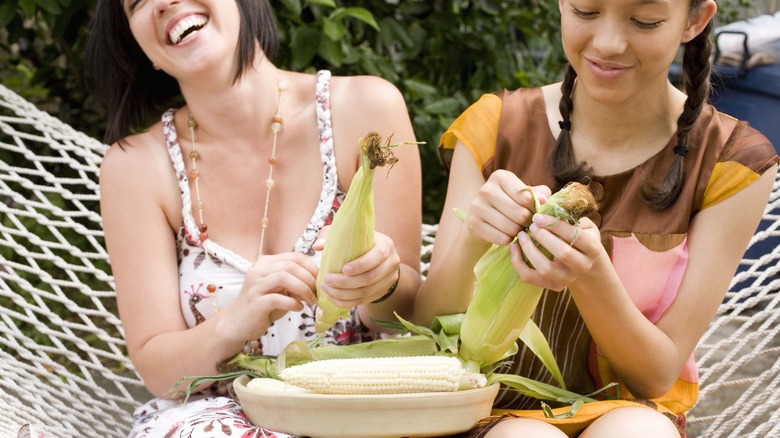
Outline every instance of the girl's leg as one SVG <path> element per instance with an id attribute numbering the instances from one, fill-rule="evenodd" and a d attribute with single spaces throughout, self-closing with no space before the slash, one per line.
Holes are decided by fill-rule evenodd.
<path id="1" fill-rule="evenodd" d="M 581 434 L 579 438 L 613 438 L 629 436 L 633 438 L 680 438 L 680 434 L 677 428 L 670 418 L 650 408 L 642 407 L 626 407 L 611 411 L 595 421 Z"/>
<path id="2" fill-rule="evenodd" d="M 546 438 L 566 438 L 567 436 L 556 427 L 535 419 L 519 418 L 513 418 L 501 421 L 490 429 L 484 438 L 510 438 L 523 437 Z"/>

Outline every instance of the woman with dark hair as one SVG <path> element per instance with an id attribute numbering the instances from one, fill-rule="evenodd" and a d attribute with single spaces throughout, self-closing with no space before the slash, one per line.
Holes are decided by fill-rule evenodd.
<path id="1" fill-rule="evenodd" d="M 292 340 L 313 339 L 318 259 L 325 237 L 319 232 L 330 223 L 359 166 L 359 139 L 371 131 L 402 141 L 415 141 L 404 99 L 393 85 L 375 76 L 333 77 L 325 70 L 313 75 L 279 70 L 271 61 L 278 45 L 273 12 L 268 0 L 98 0 L 86 58 L 96 92 L 105 97 L 108 113 L 107 142 L 114 143 L 102 162 L 100 188 L 106 242 L 116 283 L 118 307 L 131 359 L 155 398 L 137 410 L 132 436 L 267 436 L 268 432 L 250 425 L 226 385 L 204 388 L 186 403 L 170 399 L 172 386 L 182 377 L 218 375 L 217 364 L 243 351 L 274 356 Z M 421 186 L 419 155 L 415 145 L 401 145 L 393 151 L 399 161 L 389 172 L 379 171 L 375 183 L 377 233 L 373 249 L 344 266 L 343 273 L 326 275 L 322 286 L 335 304 L 353 310 L 325 334 L 324 342 L 346 344 L 374 338 L 379 330 L 372 320 L 393 320 L 393 312 L 409 315 L 420 280 Z M 406 205 L 404 214 L 397 214 L 397 205 Z M 150 126 L 149 116 L 163 118 Z"/>
<path id="2" fill-rule="evenodd" d="M 767 139 L 745 123 L 718 112 L 706 102 L 710 91 L 710 32 L 716 8 L 714 0 L 559 0 L 563 47 L 569 62 L 562 83 L 485 95 L 462 114 L 442 137 L 441 148 L 450 172 L 448 192 L 436 239 L 429 274 L 418 294 L 414 309 L 416 323 L 427 324 L 436 315 L 465 312 L 473 294 L 475 264 L 492 244 L 510 245 L 513 267 L 524 282 L 547 288 L 533 317 L 549 341 L 568 389 L 586 395 L 614 382 L 619 383 L 600 395 L 608 400 L 586 403 L 571 417 L 566 406 L 553 411 L 559 418 L 547 417 L 536 399 L 502 388 L 493 407 L 504 410 L 484 420 L 473 432 L 473 436 L 683 437 L 685 413 L 695 403 L 699 387 L 692 352 L 722 300 L 745 249 L 760 220 L 777 172 L 778 157 Z M 535 212 L 533 198 L 525 188 L 530 186 L 542 201 L 568 181 L 588 183 L 599 204 L 599 211 L 575 226 Z M 519 351 L 496 370 L 557 384 L 528 347 L 520 345 Z M 667 78 L 680 44 L 684 44 L 685 91 L 677 90 Z M 469 212 L 463 223 L 449 213 L 455 207 Z M 551 261 L 536 247 L 534 239 L 554 256 Z"/>

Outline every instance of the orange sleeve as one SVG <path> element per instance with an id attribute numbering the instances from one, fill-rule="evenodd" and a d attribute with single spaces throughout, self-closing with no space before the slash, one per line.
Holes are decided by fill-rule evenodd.
<path id="1" fill-rule="evenodd" d="M 461 141 L 471 152 L 477 165 L 481 169 L 494 156 L 499 122 L 502 106 L 502 100 L 497 94 L 485 94 L 480 99 L 465 110 L 450 126 L 441 138 L 439 147 L 445 165 L 449 168 L 451 156 L 457 142 Z"/>
<path id="2" fill-rule="evenodd" d="M 743 124 L 737 129 L 723 155 L 715 165 L 705 191 L 702 209 L 718 203 L 743 189 L 761 176 L 769 167 L 777 165 L 780 161 L 773 146 L 768 139 L 746 123 Z"/>

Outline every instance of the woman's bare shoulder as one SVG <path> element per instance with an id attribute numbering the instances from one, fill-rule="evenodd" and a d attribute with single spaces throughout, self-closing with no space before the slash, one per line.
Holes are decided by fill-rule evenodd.
<path id="1" fill-rule="evenodd" d="M 385 108 L 388 106 L 406 106 L 403 96 L 398 88 L 391 82 L 381 77 L 365 75 L 359 76 L 334 76 L 331 80 L 331 92 L 332 96 L 341 100 L 352 102 L 359 107 L 368 107 L 375 106 L 379 108 Z"/>
<path id="2" fill-rule="evenodd" d="M 101 165 L 101 173 L 110 172 L 115 170 L 122 171 L 139 171 L 153 163 L 160 160 L 168 155 L 165 145 L 165 141 L 162 132 L 162 126 L 159 122 L 145 130 L 128 136 L 111 145 L 106 153 Z"/>
<path id="3" fill-rule="evenodd" d="M 175 177 L 163 134 L 161 123 L 157 123 L 145 130 L 126 137 L 111 145 L 101 163 L 101 188 L 108 189 L 112 186 L 118 185 L 127 186 L 122 190 L 138 190 L 144 192 L 159 192 L 170 183 L 175 184 Z"/>

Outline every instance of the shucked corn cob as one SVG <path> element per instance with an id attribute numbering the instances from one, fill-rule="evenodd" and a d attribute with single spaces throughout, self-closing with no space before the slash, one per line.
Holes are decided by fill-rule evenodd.
<path id="1" fill-rule="evenodd" d="M 280 376 L 285 382 L 316 393 L 335 394 L 390 394 L 457 391 L 463 389 L 471 389 L 485 386 L 486 378 L 483 374 L 465 372 L 460 359 L 450 356 L 406 356 L 399 357 L 333 359 L 314 361 L 284 369 L 280 372 Z"/>
<path id="2" fill-rule="evenodd" d="M 466 312 L 461 331 L 460 357 L 467 361 L 473 361 L 484 366 L 494 363 L 504 357 L 528 323 L 542 295 L 543 288 L 528 284 L 521 280 L 512 266 L 509 247 L 493 245 L 478 262 L 474 270 L 477 282 L 473 298 Z M 598 208 L 596 202 L 586 185 L 570 183 L 552 196 L 542 206 L 536 199 L 536 211 L 576 224 L 580 218 L 586 216 Z"/>
<path id="3" fill-rule="evenodd" d="M 339 208 L 333 219 L 322 255 L 316 288 L 318 303 L 315 327 L 317 332 L 321 333 L 332 327 L 339 318 L 346 316 L 349 310 L 339 307 L 332 303 L 328 296 L 320 287 L 327 273 L 340 273 L 344 265 L 369 251 L 374 245 L 375 219 L 373 190 L 374 172 L 375 167 L 398 162 L 388 149 L 389 145 L 383 148 L 381 135 L 372 131 L 360 141 L 360 154 L 361 164 L 353 179 L 344 201 Z"/>

